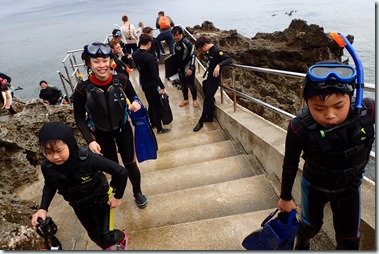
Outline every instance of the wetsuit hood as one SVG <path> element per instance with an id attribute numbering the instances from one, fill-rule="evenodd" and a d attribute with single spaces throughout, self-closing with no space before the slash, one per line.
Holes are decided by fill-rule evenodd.
<path id="1" fill-rule="evenodd" d="M 53 140 L 61 140 L 66 143 L 69 149 L 70 153 L 70 155 L 69 160 L 73 159 L 73 155 L 76 154 L 77 148 L 78 150 L 78 145 L 71 127 L 61 122 L 48 122 L 50 123 L 45 123 L 39 132 L 39 143 L 48 142 L 46 141 Z"/>

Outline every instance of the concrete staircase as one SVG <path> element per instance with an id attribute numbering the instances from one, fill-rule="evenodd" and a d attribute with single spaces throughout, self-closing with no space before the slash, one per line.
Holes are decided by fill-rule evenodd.
<path id="1" fill-rule="evenodd" d="M 200 117 L 202 110 L 202 97 L 197 98 L 200 104 L 199 108 L 193 108 L 192 103 L 182 108 L 178 106 L 182 99 L 182 93 L 166 79 L 165 84 L 174 118 L 173 122 L 167 127 L 173 129 L 170 133 L 157 135 L 159 150 L 157 159 L 138 163 L 142 176 L 142 190 L 149 200 L 146 209 L 140 209 L 135 205 L 129 180 L 121 207 L 115 209 L 115 228 L 126 229 L 129 234 L 129 250 L 243 250 L 241 243 L 245 236 L 259 228 L 261 223 L 277 206 L 279 179 L 263 173 L 262 167 L 252 155 L 247 155 L 238 142 L 233 141 L 217 122 L 206 123 L 198 133 L 192 130 Z M 92 242 L 69 206 L 60 196 L 56 195 L 51 205 L 49 213 L 59 227 L 57 235 L 65 250 L 97 250 L 101 249 Z M 316 239 L 321 240 L 319 244 L 314 244 L 311 248 L 317 250 L 334 249 L 333 245 L 322 231 Z M 32 185 L 34 195 L 23 198 L 34 199 L 39 202 L 43 179 Z M 141 100 L 145 103 L 145 97 L 138 84 L 138 73 L 136 69 L 131 80 Z M 160 72 L 162 78 L 165 74 Z"/>
<path id="2" fill-rule="evenodd" d="M 148 205 L 144 210 L 136 207 L 129 182 L 121 207 L 115 210 L 115 228 L 126 229 L 130 236 L 129 250 L 243 250 L 241 243 L 245 236 L 255 229 L 259 228 L 261 222 L 271 211 L 275 209 L 278 198 L 276 192 L 264 175 L 257 175 L 248 157 L 228 136 L 220 127 L 217 122 L 206 123 L 202 130 L 195 133 L 192 129 L 196 124 L 202 112 L 202 101 L 199 97 L 200 107 L 195 109 L 191 104 L 182 108 L 178 106 L 182 98 L 182 93 L 173 86 L 170 81 L 165 81 L 166 90 L 170 98 L 170 102 L 174 117 L 174 121 L 167 127 L 173 129 L 169 134 L 156 135 L 159 147 L 157 160 L 150 160 L 139 164 L 142 177 L 142 189 L 148 200 Z M 144 94 L 139 88 L 136 81 L 131 80 L 140 97 L 145 102 Z M 87 250 L 99 248 L 89 240 Z"/>

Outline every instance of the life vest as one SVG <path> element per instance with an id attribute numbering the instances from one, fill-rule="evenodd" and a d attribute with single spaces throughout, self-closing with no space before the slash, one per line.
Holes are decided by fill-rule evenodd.
<path id="1" fill-rule="evenodd" d="M 166 29 L 170 28 L 170 19 L 166 16 L 161 16 L 159 20 L 159 23 L 160 29 Z"/>
<path id="2" fill-rule="evenodd" d="M 106 177 L 101 171 L 95 170 L 92 167 L 92 159 L 93 154 L 89 152 L 88 146 L 79 147 L 79 157 L 71 169 L 68 169 L 68 174 L 52 168 L 54 163 L 46 160 L 45 159 L 42 165 L 44 176 L 51 185 L 58 189 L 58 193 L 62 195 L 67 202 L 74 208 L 80 207 L 89 206 L 97 202 L 107 202 L 108 195 L 107 193 L 109 186 Z"/>
<path id="3" fill-rule="evenodd" d="M 330 184 L 337 184 L 344 185 L 349 183 L 353 178 L 362 174 L 367 163 L 374 139 L 374 129 L 371 118 L 367 113 L 367 108 L 363 109 L 361 114 L 350 118 L 340 125 L 326 130 L 319 130 L 315 121 L 309 112 L 308 108 L 304 108 L 297 117 L 304 124 L 307 138 L 307 147 L 304 151 L 303 158 L 305 159 L 304 170 L 304 175 L 311 174 L 319 179 L 323 179 L 324 183 L 330 186 Z"/>
<path id="4" fill-rule="evenodd" d="M 95 87 L 88 79 L 87 82 L 87 86 L 86 95 L 87 93 L 86 109 L 89 115 L 88 118 L 88 125 L 96 129 L 103 131 L 111 131 L 116 130 L 122 127 L 126 122 L 128 113 L 127 108 L 127 98 L 118 79 L 114 79 L 112 85 L 105 91 L 99 87 Z"/>

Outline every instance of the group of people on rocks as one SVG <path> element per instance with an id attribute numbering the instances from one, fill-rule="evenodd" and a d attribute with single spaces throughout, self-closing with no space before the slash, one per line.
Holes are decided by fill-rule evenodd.
<path id="1" fill-rule="evenodd" d="M 39 142 L 41 150 L 46 157 L 41 166 L 45 180 L 40 208 L 32 217 L 32 225 L 38 225 L 38 218 L 46 219 L 49 206 L 57 190 L 69 202 L 89 236 L 102 249 L 128 248 L 128 233 L 117 229 L 110 230 L 109 217 L 112 208 L 119 207 L 129 178 L 132 185 L 133 194 L 138 208 L 147 207 L 147 199 L 141 189 L 141 174 L 136 161 L 132 123 L 129 118 L 129 112 L 135 112 L 141 109 L 141 101 L 130 80 L 128 71 L 133 65 L 139 70 L 139 82 L 148 103 L 148 115 L 152 126 L 157 129 L 157 134 L 167 133 L 171 130 L 162 127 L 159 98 L 166 93 L 164 84 L 159 76 L 158 65 L 159 58 L 162 53 L 160 40 L 166 40 L 171 54 L 177 56 L 179 76 L 183 89 L 183 100 L 179 106 L 183 107 L 189 104 L 188 89 L 192 92 L 193 107 L 198 108 L 197 93 L 194 85 L 195 61 L 195 49 L 208 55 L 207 76 L 203 83 L 204 101 L 202 114 L 193 131 L 197 132 L 202 128 L 204 123 L 213 121 L 213 115 L 215 103 L 214 96 L 221 82 L 220 75 L 222 67 L 232 63 L 231 58 L 205 37 L 198 38 L 194 44 L 185 38 L 181 27 L 175 26 L 170 18 L 165 18 L 163 10 L 158 15 L 156 23 L 161 32 L 157 38 L 152 37 L 152 27 L 144 27 L 138 39 L 135 28 L 129 23 L 127 15 L 122 17 L 124 24 L 120 30 L 115 29 L 112 33 L 114 38 L 107 44 L 96 42 L 84 46 L 82 57 L 90 77 L 76 86 L 73 98 L 74 115 L 77 126 L 88 145 L 87 149 L 78 147 L 71 126 L 58 122 L 45 123 L 39 133 Z M 278 208 L 286 213 L 297 208 L 292 196 L 292 190 L 302 150 L 306 160 L 302 182 L 303 193 L 302 200 L 302 221 L 296 246 L 297 249 L 309 249 L 309 240 L 320 231 L 323 221 L 323 210 L 327 202 L 331 202 L 335 221 L 334 225 L 338 249 L 359 249 L 360 185 L 374 137 L 373 126 L 375 122 L 374 102 L 370 98 L 363 101 L 365 115 L 357 114 L 352 110 L 355 75 L 350 73 L 343 77 L 345 65 L 337 62 L 324 63 L 326 75 L 322 77 L 308 73 L 304 85 L 304 98 L 308 104 L 300 115 L 292 120 L 288 128 L 285 157 L 283 164 L 282 186 Z M 324 151 L 319 145 L 318 132 L 334 128 L 338 130 L 333 136 L 330 150 Z M 341 166 L 334 163 L 331 170 L 324 162 L 330 160 L 331 153 L 339 156 L 337 161 Z M 354 118 L 363 119 L 355 125 L 344 128 L 343 123 Z M 341 155 L 347 150 L 351 151 L 349 156 L 357 159 L 343 164 L 347 159 Z M 55 91 L 49 89 L 56 99 L 46 103 L 53 104 L 63 98 Z M 341 172 L 325 178 L 326 170 Z M 41 89 L 48 89 L 46 81 L 40 81 Z M 109 173 L 112 177 L 109 184 L 103 172 Z M 342 70 L 342 74 L 335 74 L 335 66 Z M 123 166 L 119 165 L 118 154 L 120 154 Z M 126 44 L 121 40 L 125 36 Z M 109 194 L 109 190 L 113 190 L 113 194 Z"/>

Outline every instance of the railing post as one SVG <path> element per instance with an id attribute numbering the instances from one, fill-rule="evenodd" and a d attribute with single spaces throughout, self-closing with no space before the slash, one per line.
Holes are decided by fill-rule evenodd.
<path id="1" fill-rule="evenodd" d="M 233 92 L 233 102 L 234 112 L 238 111 L 237 110 L 237 97 L 235 92 Z M 232 74 L 232 86 L 235 91 L 235 70 L 233 67 Z"/>
<path id="2" fill-rule="evenodd" d="M 221 85 L 220 87 L 220 94 L 221 104 L 223 104 L 224 100 L 223 93 L 223 89 Z M 223 85 L 222 73 L 220 73 L 220 84 Z"/>
<path id="3" fill-rule="evenodd" d="M 58 70 L 58 74 L 59 76 L 64 89 L 68 100 L 68 104 L 72 105 L 71 104 L 71 102 L 70 97 L 68 93 L 67 89 L 65 85 L 63 77 L 61 76 L 63 76 Z"/>
<path id="4" fill-rule="evenodd" d="M 67 66 L 64 64 L 65 71 L 67 76 L 67 78 L 69 82 L 68 82 L 71 88 L 72 92 L 74 92 L 74 87 L 73 87 L 69 72 Z"/>

